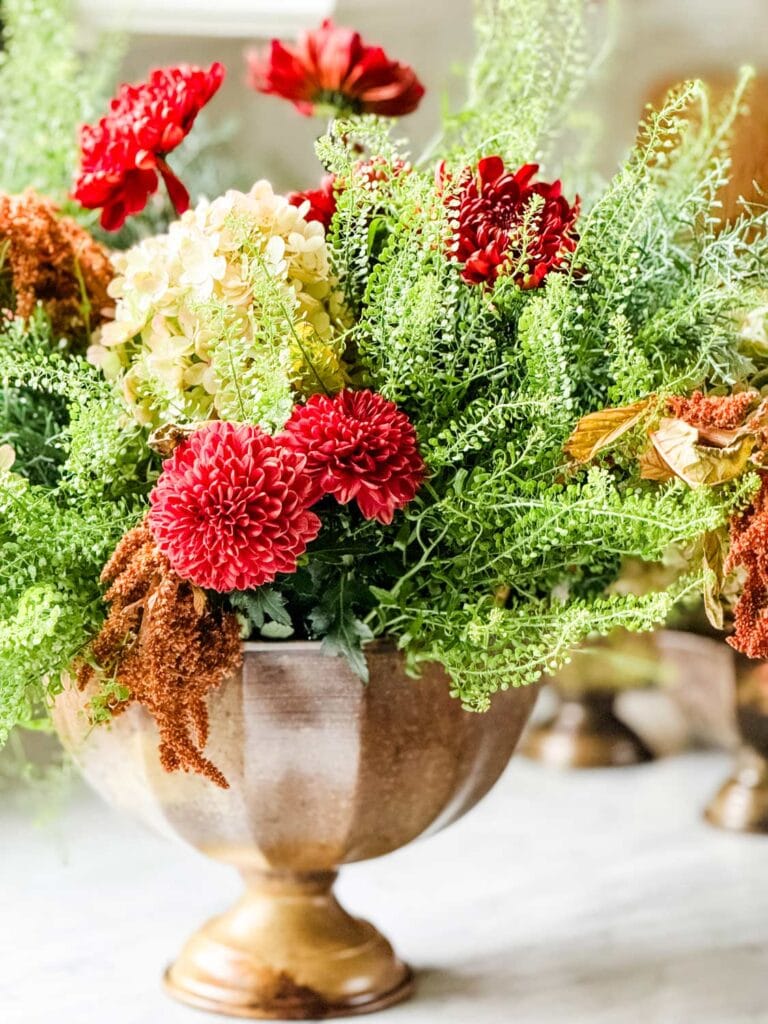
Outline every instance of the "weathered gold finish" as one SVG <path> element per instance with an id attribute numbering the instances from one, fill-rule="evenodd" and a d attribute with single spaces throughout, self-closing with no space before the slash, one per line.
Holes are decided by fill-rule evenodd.
<path id="1" fill-rule="evenodd" d="M 407 997 L 412 987 L 411 973 L 373 926 L 348 916 L 331 894 L 337 866 L 385 854 L 451 823 L 476 804 L 494 784 L 509 760 L 533 704 L 535 688 L 500 692 L 488 715 L 467 714 L 449 695 L 449 683 L 441 668 L 429 664 L 419 680 L 406 678 L 402 657 L 386 643 L 369 646 L 370 685 L 364 687 L 343 659 L 324 657 L 315 642 L 247 643 L 243 669 L 210 697 L 211 735 L 205 751 L 228 779 L 231 789 L 221 790 L 197 775 L 167 774 L 159 764 L 155 726 L 140 707 L 132 707 L 105 729 L 89 730 L 82 710 L 87 696 L 70 689 L 61 695 L 54 710 L 57 729 L 88 780 L 106 797 L 163 831 L 180 837 L 207 855 L 234 865 L 243 873 L 247 891 L 235 907 L 204 925 L 189 941 L 166 975 L 167 991 L 189 1004 L 233 1016 L 267 1019 L 318 1019 L 372 1012 Z"/>
<path id="2" fill-rule="evenodd" d="M 705 811 L 705 818 L 714 826 L 735 831 L 768 834 L 768 663 L 739 659 L 736 689 L 736 719 L 742 743 L 738 751 L 733 774 L 722 786 Z"/>
<path id="3" fill-rule="evenodd" d="M 336 1017 L 382 1009 L 407 997 L 414 987 L 410 970 L 396 957 L 390 945 L 371 924 L 355 919 L 342 909 L 331 892 L 336 872 L 247 872 L 245 894 L 234 908 L 207 923 L 188 941 L 179 959 L 166 972 L 165 985 L 170 994 L 204 1009 L 220 1011 L 223 1003 L 229 1015 L 260 1018 L 299 1019 Z"/>
<path id="4" fill-rule="evenodd" d="M 533 728 L 527 737 L 523 749 L 526 755 L 558 768 L 585 768 L 626 766 L 650 761 L 653 755 L 638 735 L 616 716 L 614 709 L 615 694 L 604 690 L 588 690 L 579 695 L 560 695 L 560 702 L 554 717 L 548 721 Z"/>

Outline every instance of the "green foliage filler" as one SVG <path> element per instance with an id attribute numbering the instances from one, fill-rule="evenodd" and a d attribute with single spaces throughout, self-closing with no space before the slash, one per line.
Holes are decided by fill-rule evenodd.
<path id="1" fill-rule="evenodd" d="M 62 671 L 83 651 L 106 614 L 98 575 L 121 535 L 141 517 L 156 470 L 143 433 L 130 421 L 118 397 L 97 370 L 79 358 L 66 358 L 56 353 L 47 321 L 41 316 L 28 324 L 13 320 L 0 338 L 0 378 L 3 382 L 4 405 L 0 406 L 0 436 L 16 444 L 17 433 L 39 430 L 40 448 L 17 446 L 17 463 L 0 475 L 0 743 L 15 723 L 33 721 L 39 714 L 46 694 L 54 693 L 60 685 Z M 20 423 L 19 405 L 23 398 L 37 412 Z M 55 436 L 49 436 L 53 409 L 58 417 Z"/>
<path id="2" fill-rule="evenodd" d="M 365 620 L 376 634 L 394 633 L 414 660 L 435 658 L 445 663 L 466 706 L 482 710 L 495 689 L 530 682 L 565 659 L 572 644 L 619 627 L 643 631 L 664 620 L 677 599 L 700 586 L 704 571 L 694 557 L 687 573 L 670 591 L 640 597 L 607 595 L 627 556 L 655 562 L 672 546 L 685 546 L 724 523 L 755 491 L 755 476 L 715 489 L 692 490 L 678 482 L 661 485 L 640 480 L 637 464 L 615 451 L 589 470 L 569 467 L 562 448 L 580 417 L 602 407 L 628 404 L 644 396 L 686 393 L 701 385 L 732 387 L 753 372 L 739 345 L 739 316 L 760 302 L 767 275 L 766 212 L 747 210 L 734 224 L 719 224 L 717 192 L 729 177 L 727 142 L 751 76 L 745 71 L 725 107 L 713 111 L 703 83 L 683 84 L 642 126 L 636 147 L 579 220 L 580 240 L 568 274 L 551 274 L 542 288 L 525 293 L 505 277 L 490 291 L 463 285 L 457 265 L 445 259 L 448 216 L 430 172 L 393 175 L 375 190 L 354 171 L 354 143 L 385 154 L 380 125 L 337 126 L 317 147 L 322 161 L 347 182 L 332 231 L 336 271 L 360 311 L 355 333 L 357 350 L 374 386 L 404 409 L 416 424 L 430 470 L 429 483 L 404 514 L 394 547 L 402 553 L 397 580 L 385 553 L 353 530 L 347 543 L 360 549 L 351 576 L 368 582 L 375 601 Z M 454 171 L 488 153 L 500 153 L 512 165 L 548 155 L 561 109 L 572 101 L 586 65 L 582 3 L 534 5 L 508 0 L 480 5 L 480 49 L 466 110 L 451 118 L 433 156 L 445 157 Z M 557 177 L 557 167 L 543 166 L 544 178 Z"/>
<path id="3" fill-rule="evenodd" d="M 636 455 L 646 427 L 639 425 L 583 466 L 568 458 L 564 449 L 580 418 L 599 410 L 706 389 L 726 394 L 766 372 L 765 342 L 742 343 L 744 316 L 764 306 L 768 277 L 768 212 L 747 208 L 733 223 L 720 224 L 717 194 L 729 176 L 728 139 L 748 92 L 749 73 L 741 75 L 730 102 L 714 110 L 702 82 L 684 83 L 642 125 L 636 145 L 611 180 L 582 202 L 575 253 L 528 291 L 504 273 L 490 286 L 468 284 L 450 253 L 455 220 L 450 202 L 482 156 L 500 155 L 509 170 L 538 160 L 544 182 L 562 176 L 554 145 L 594 61 L 589 49 L 588 0 L 483 0 L 478 5 L 478 52 L 464 109 L 448 116 L 427 157 L 414 163 L 383 121 L 365 117 L 334 123 L 316 145 L 320 161 L 337 179 L 337 210 L 326 236 L 333 276 L 349 316 L 337 338 L 348 384 L 373 388 L 395 403 L 414 423 L 429 474 L 416 498 L 386 527 L 327 497 L 314 506 L 324 525 L 294 573 L 256 591 L 224 596 L 250 637 L 323 639 L 330 653 L 344 652 L 364 678 L 363 644 L 373 637 L 389 635 L 406 651 L 414 673 L 426 658 L 443 663 L 464 706 L 482 711 L 497 689 L 528 684 L 565 661 L 574 644 L 616 629 L 649 630 L 709 579 L 699 542 L 749 503 L 758 482 L 753 473 L 710 487 L 643 480 Z M 0 742 L 15 722 L 31 720 L 104 619 L 100 570 L 122 534 L 142 518 L 160 464 L 117 387 L 80 358 L 61 355 L 44 317 L 0 328 L 0 442 L 13 445 L 17 461 L 0 476 Z M 85 117 L 83 82 L 61 0 L 8 0 L 5 6 L 11 48 L 0 66 L 0 188 L 31 185 L 61 196 L 71 171 L 74 124 Z M 248 343 L 224 322 L 209 346 L 226 417 L 279 430 L 297 399 L 292 381 L 269 353 L 284 342 L 287 318 L 269 280 L 254 273 L 253 290 L 263 313 Z M 668 590 L 636 596 L 615 591 L 623 561 L 657 562 L 674 548 L 683 567 Z M 116 693 L 107 686 L 93 715 L 104 718 Z M 206 412 L 185 411 L 185 423 L 208 419 Z M 563 193 L 573 201 L 576 185 L 564 176 Z M 535 231 L 534 209 L 520 231 Z M 328 390 L 321 364 L 317 390 Z"/>
<path id="4" fill-rule="evenodd" d="M 65 201 L 69 193 L 77 160 L 77 128 L 99 115 L 109 93 L 120 49 L 116 41 L 105 40 L 87 59 L 79 56 L 71 0 L 3 0 L 0 4 L 4 46 L 0 62 L 0 189 L 13 193 L 33 188 L 60 202 Z"/>

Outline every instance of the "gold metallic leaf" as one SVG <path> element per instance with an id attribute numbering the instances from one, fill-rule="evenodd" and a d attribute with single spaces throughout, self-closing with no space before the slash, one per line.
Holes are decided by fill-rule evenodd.
<path id="1" fill-rule="evenodd" d="M 188 438 L 202 423 L 196 426 L 171 424 L 164 424 L 153 430 L 148 439 L 148 446 L 163 458 L 169 458 L 178 446 Z"/>
<path id="2" fill-rule="evenodd" d="M 726 556 L 727 539 L 723 530 L 707 531 L 702 540 L 703 549 L 702 560 L 705 569 L 709 570 L 705 578 L 703 594 L 705 612 L 710 623 L 717 629 L 722 630 L 724 626 L 724 617 L 723 608 L 720 598 L 725 575 L 724 568 Z"/>
<path id="3" fill-rule="evenodd" d="M 639 459 L 642 479 L 663 482 L 674 478 L 675 475 L 663 460 L 652 443 L 641 455 Z"/>
<path id="4" fill-rule="evenodd" d="M 202 616 L 205 612 L 207 606 L 208 600 L 207 596 L 203 590 L 195 585 L 191 584 L 192 595 L 193 599 L 193 607 L 195 612 L 198 616 Z"/>
<path id="5" fill-rule="evenodd" d="M 587 415 L 581 419 L 565 445 L 566 452 L 578 463 L 587 463 L 601 450 L 609 446 L 640 422 L 654 399 L 654 395 L 641 401 L 625 407 L 603 409 Z"/>
<path id="6" fill-rule="evenodd" d="M 699 444 L 699 431 L 682 420 L 669 418 L 661 421 L 658 429 L 650 434 L 651 441 L 662 462 L 678 477 L 692 487 L 720 485 L 738 476 L 745 470 L 757 439 L 749 434 L 722 448 L 709 447 Z"/>

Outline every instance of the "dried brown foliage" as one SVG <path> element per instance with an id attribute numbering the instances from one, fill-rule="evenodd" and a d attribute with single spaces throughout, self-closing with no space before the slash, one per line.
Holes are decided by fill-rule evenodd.
<path id="1" fill-rule="evenodd" d="M 20 195 L 0 194 L 0 253 L 2 257 L 2 274 L 10 285 L 10 313 L 23 318 L 30 317 L 40 301 L 51 319 L 55 332 L 69 338 L 78 336 L 87 341 L 89 330 L 103 320 L 101 310 L 113 304 L 107 293 L 113 272 L 107 251 L 71 218 L 61 216 L 55 204 L 30 189 Z M 87 305 L 91 311 L 85 315 Z"/>
<path id="2" fill-rule="evenodd" d="M 157 548 L 145 522 L 124 535 L 102 573 L 102 582 L 111 584 L 104 598 L 112 605 L 107 619 L 90 649 L 103 674 L 129 689 L 130 698 L 110 708 L 115 715 L 136 701 L 148 710 L 157 724 L 160 737 L 160 760 L 166 770 L 184 769 L 199 772 L 226 789 L 228 785 L 223 775 L 202 753 L 209 731 L 207 699 L 210 690 L 220 685 L 239 665 L 242 657 L 238 619 L 233 614 L 213 609 L 204 593 L 179 577 Z M 87 664 L 80 665 L 77 681 L 82 689 L 101 674 Z"/>
<path id="3" fill-rule="evenodd" d="M 741 567 L 746 573 L 741 594 L 734 611 L 734 633 L 727 641 L 737 650 L 753 658 L 768 658 L 768 474 L 763 474 L 761 488 L 746 511 L 732 518 L 730 526 L 730 548 L 725 567 L 726 572 Z"/>
<path id="4" fill-rule="evenodd" d="M 668 403 L 673 415 L 698 429 L 714 428 L 719 429 L 735 429 L 742 425 L 748 412 L 753 409 L 760 397 L 756 391 L 747 391 L 733 395 L 717 396 L 705 396 L 701 391 L 696 391 L 689 397 L 670 396 Z"/>

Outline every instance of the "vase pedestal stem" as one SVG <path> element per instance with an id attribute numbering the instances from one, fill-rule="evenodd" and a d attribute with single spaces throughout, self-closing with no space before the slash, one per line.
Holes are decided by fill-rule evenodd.
<path id="1" fill-rule="evenodd" d="M 340 906 L 332 891 L 337 872 L 245 871 L 246 893 L 232 909 L 208 922 L 192 936 L 165 975 L 165 988 L 177 999 L 203 1009 L 232 1016 L 260 1019 L 305 1020 L 350 1016 L 382 1009 L 410 996 L 413 985 L 411 971 L 397 957 L 388 941 L 370 924 L 352 917 Z"/>

